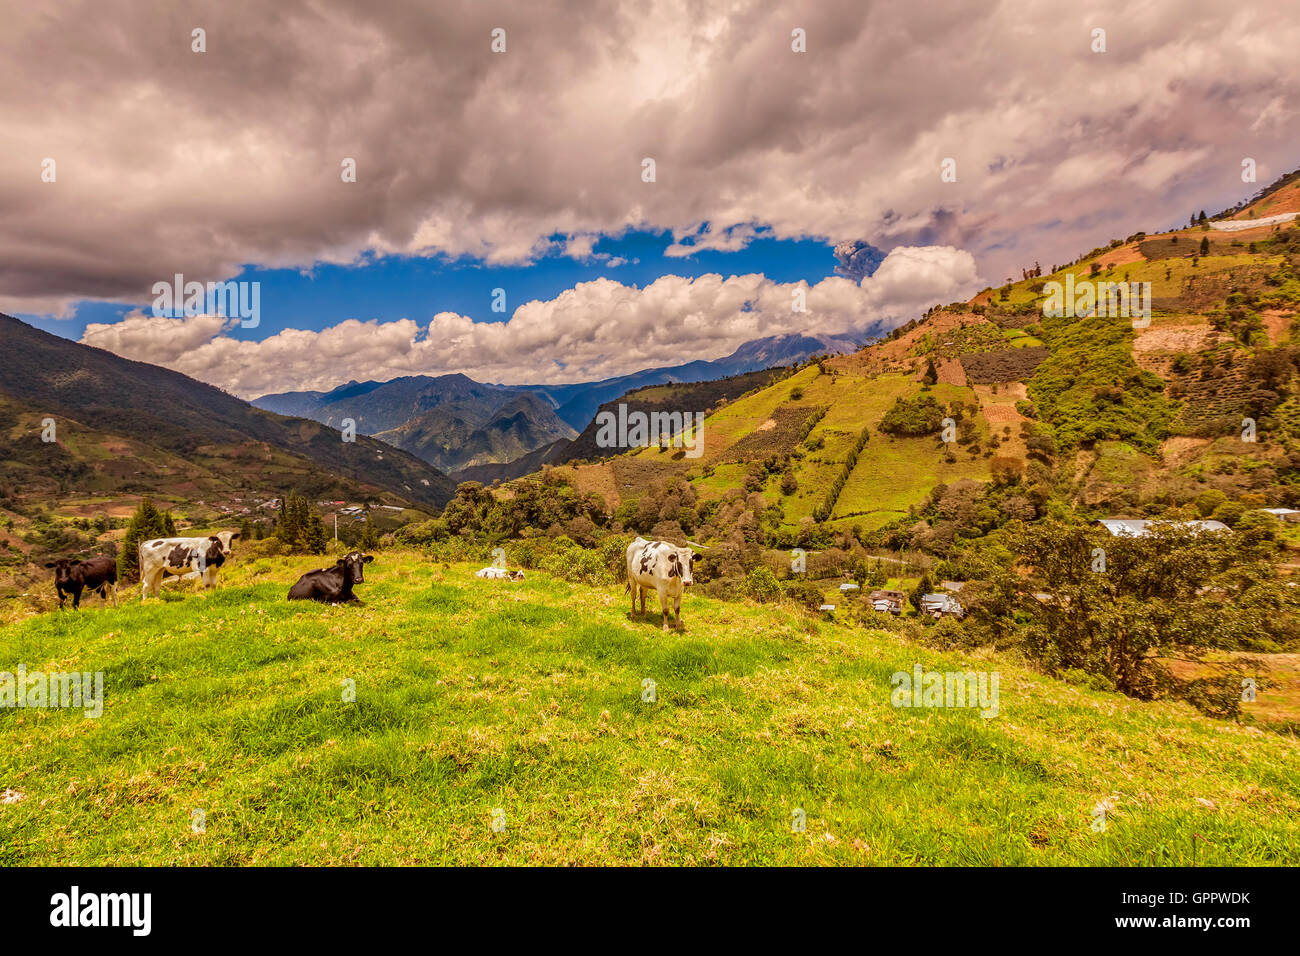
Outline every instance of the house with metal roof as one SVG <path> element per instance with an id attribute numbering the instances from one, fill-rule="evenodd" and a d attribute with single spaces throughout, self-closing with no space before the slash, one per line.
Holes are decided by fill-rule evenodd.
<path id="1" fill-rule="evenodd" d="M 901 615 L 906 598 L 902 591 L 888 590 L 874 590 L 868 596 L 868 601 L 875 611 L 897 615 Z"/>
<path id="2" fill-rule="evenodd" d="M 938 618 L 946 615 L 960 618 L 964 616 L 965 611 L 961 604 L 950 594 L 944 593 L 923 594 L 920 604 L 920 612 Z"/>
<path id="3" fill-rule="evenodd" d="M 1098 519 L 1097 523 L 1103 526 L 1113 537 L 1142 537 L 1150 534 L 1154 522 L 1144 519 Z M 1184 527 L 1197 531 L 1229 531 L 1228 525 L 1214 519 L 1167 522 L 1173 526 Z"/>

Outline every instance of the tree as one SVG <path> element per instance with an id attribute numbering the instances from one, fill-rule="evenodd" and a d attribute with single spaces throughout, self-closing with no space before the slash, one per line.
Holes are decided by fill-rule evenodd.
<path id="1" fill-rule="evenodd" d="M 1170 691 L 1190 698 L 1205 693 L 1177 680 L 1160 661 L 1171 657 L 1203 663 L 1208 649 L 1247 650 L 1289 645 L 1296 640 L 1300 597 L 1278 580 L 1269 560 L 1275 550 L 1274 529 L 1262 522 L 1240 521 L 1237 532 L 1207 532 L 1173 522 L 1155 522 L 1146 536 L 1114 537 L 1089 525 L 1049 521 L 1012 530 L 1008 542 L 1022 567 L 1032 572 L 1030 580 L 1021 580 L 1012 568 L 999 573 L 993 589 L 1003 599 L 988 602 L 1003 620 L 991 623 L 987 609 L 975 609 L 977 623 L 1006 625 L 1006 618 L 1016 619 L 1020 646 L 1050 674 L 1073 669 L 1100 677 L 1123 693 L 1147 699 Z M 1241 680 L 1223 665 L 1222 681 Z"/>
<path id="2" fill-rule="evenodd" d="M 380 543 L 380 535 L 378 530 L 373 521 L 372 515 L 367 511 L 359 543 L 360 549 L 364 551 L 371 551 L 377 549 Z"/>
<path id="3" fill-rule="evenodd" d="M 1208 235 L 1202 238 L 1200 246 L 1200 255 L 1205 256 L 1209 254 L 1210 246 Z"/>
<path id="4" fill-rule="evenodd" d="M 923 596 L 934 592 L 934 585 L 928 573 L 924 573 L 916 586 L 910 594 L 910 601 L 919 612 Z"/>
<path id="5" fill-rule="evenodd" d="M 325 552 L 328 541 L 328 535 L 323 522 L 318 513 L 313 510 L 310 514 L 306 531 L 306 539 L 307 549 L 313 554 L 321 554 Z"/>
<path id="6" fill-rule="evenodd" d="M 126 583 L 138 580 L 139 570 L 138 552 L 140 543 L 154 538 L 175 536 L 175 526 L 170 514 L 159 511 L 149 497 L 144 497 L 130 521 L 118 558 L 118 577 L 120 582 Z"/>

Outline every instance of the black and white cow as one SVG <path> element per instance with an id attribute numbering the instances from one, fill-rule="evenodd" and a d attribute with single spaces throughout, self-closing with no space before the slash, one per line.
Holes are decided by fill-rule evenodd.
<path id="1" fill-rule="evenodd" d="M 83 590 L 99 594 L 103 603 L 107 603 L 111 594 L 115 607 L 117 603 L 117 563 L 115 558 L 100 555 L 81 561 L 70 559 L 60 559 L 46 563 L 45 567 L 54 569 L 56 590 L 58 594 L 60 609 L 64 606 L 65 597 L 70 594 L 73 600 L 73 608 L 77 610 Z"/>
<path id="2" fill-rule="evenodd" d="M 651 590 L 657 592 L 663 616 L 663 630 L 669 630 L 668 617 L 669 598 L 673 603 L 676 627 L 681 627 L 681 602 L 684 589 L 693 583 L 692 567 L 698 556 L 691 548 L 679 547 L 664 541 L 651 541 L 638 537 L 627 548 L 628 589 L 632 596 L 632 611 L 635 616 L 638 595 L 641 603 L 641 614 L 645 613 L 646 594 Z"/>
<path id="3" fill-rule="evenodd" d="M 227 531 L 204 537 L 168 538 L 152 539 L 139 545 L 139 565 L 143 599 L 149 595 L 158 596 L 161 582 L 167 576 L 200 578 L 205 588 L 214 588 L 218 570 L 230 555 L 234 540 L 240 533 Z"/>
<path id="4" fill-rule="evenodd" d="M 365 555 L 360 552 L 351 552 L 340 559 L 333 567 L 311 571 L 302 575 L 288 593 L 288 600 L 312 600 L 333 604 L 360 602 L 352 590 L 355 584 L 364 583 L 364 565 L 373 561 L 373 556 Z"/>

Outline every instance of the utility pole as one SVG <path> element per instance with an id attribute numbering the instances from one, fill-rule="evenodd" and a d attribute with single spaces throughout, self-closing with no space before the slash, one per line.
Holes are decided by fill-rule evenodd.
<path id="1" fill-rule="evenodd" d="M 334 539 L 336 543 L 338 540 L 338 515 L 337 510 L 334 514 Z"/>

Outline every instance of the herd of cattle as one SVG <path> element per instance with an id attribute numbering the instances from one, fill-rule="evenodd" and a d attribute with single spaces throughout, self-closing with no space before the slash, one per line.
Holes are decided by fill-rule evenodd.
<path id="1" fill-rule="evenodd" d="M 142 600 L 151 595 L 157 597 L 162 580 L 169 576 L 201 581 L 205 588 L 215 587 L 217 572 L 231 554 L 238 532 L 226 531 L 204 537 L 157 538 L 140 543 L 138 552 Z M 677 627 L 681 626 L 681 600 L 685 589 L 693 583 L 692 568 L 698 556 L 692 549 L 637 537 L 626 551 L 627 585 L 624 591 L 632 594 L 632 611 L 635 616 L 638 596 L 644 616 L 647 593 L 657 592 L 663 618 L 663 630 L 669 630 L 669 607 L 671 602 Z M 60 609 L 70 594 L 73 607 L 78 609 L 83 592 L 98 593 L 104 603 L 117 603 L 117 560 L 107 556 L 97 556 L 84 560 L 61 559 L 45 564 L 54 570 Z M 359 602 L 352 587 L 364 582 L 364 565 L 374 557 L 353 551 L 338 560 L 333 566 L 304 573 L 288 592 L 288 600 L 312 600 L 333 604 Z M 477 577 L 498 580 L 523 580 L 523 572 L 491 567 L 476 572 Z"/>
<path id="2" fill-rule="evenodd" d="M 217 572 L 230 556 L 240 532 L 226 531 L 204 537 L 181 537 L 153 539 L 140 543 L 138 553 L 142 600 L 150 596 L 159 596 L 161 581 L 170 576 L 201 581 L 205 588 L 215 587 Z M 59 559 L 45 564 L 55 572 L 55 585 L 60 608 L 64 607 L 66 598 L 71 595 L 73 608 L 79 608 L 82 593 L 98 594 L 103 602 L 117 604 L 117 561 L 112 557 L 100 555 L 85 560 Z M 336 565 L 304 573 L 287 594 L 289 600 L 314 600 L 333 604 L 358 602 L 352 586 L 364 582 L 364 564 L 373 561 L 373 556 L 352 552 L 337 560 Z"/>

